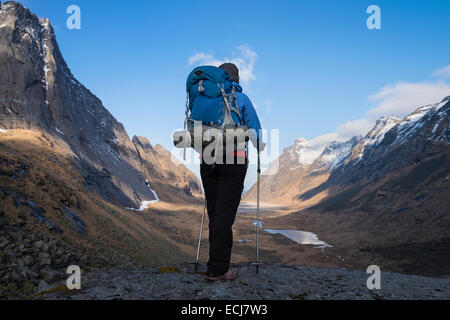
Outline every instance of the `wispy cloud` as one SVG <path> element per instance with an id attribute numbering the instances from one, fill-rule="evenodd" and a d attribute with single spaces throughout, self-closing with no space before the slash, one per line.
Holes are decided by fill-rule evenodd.
<path id="1" fill-rule="evenodd" d="M 364 118 L 352 121 L 348 121 L 345 123 L 338 126 L 337 131 L 338 134 L 341 139 L 347 140 L 355 136 L 364 135 L 368 132 L 373 128 L 375 122 L 374 119 Z"/>
<path id="2" fill-rule="evenodd" d="M 363 118 L 356 120 L 347 122 L 338 126 L 335 132 L 326 133 L 315 138 L 310 141 L 310 145 L 314 146 L 319 145 L 324 145 L 333 141 L 342 142 L 347 141 L 353 137 L 358 136 L 363 136 L 367 134 L 373 127 L 375 123 L 375 119 Z"/>
<path id="3" fill-rule="evenodd" d="M 226 62 L 230 62 L 236 64 L 240 71 L 240 77 L 241 81 L 244 85 L 248 85 L 252 81 L 256 80 L 256 76 L 254 73 L 255 66 L 258 56 L 249 46 L 245 45 L 241 45 L 236 47 L 232 54 L 230 58 L 226 57 L 222 59 L 219 59 L 214 56 L 214 54 L 201 52 L 189 57 L 188 62 L 189 66 L 198 65 L 210 65 L 219 66 Z"/>
<path id="4" fill-rule="evenodd" d="M 189 66 L 196 65 L 202 65 L 200 64 L 207 65 L 211 65 L 218 66 L 223 63 L 222 61 L 218 60 L 211 54 L 201 53 L 197 53 L 189 58 L 188 62 Z"/>
<path id="5" fill-rule="evenodd" d="M 422 106 L 439 102 L 445 97 L 450 95 L 450 85 L 443 81 L 428 83 L 420 82 L 416 83 L 400 82 L 395 85 L 383 87 L 376 93 L 368 97 L 370 101 L 375 105 L 366 113 L 366 117 L 359 119 L 347 122 L 338 126 L 334 132 L 326 133 L 311 140 L 309 144 L 316 145 L 320 145 L 328 143 L 332 141 L 346 141 L 354 136 L 366 135 L 373 127 L 377 119 L 382 116 L 393 115 L 399 117 L 404 117 Z M 439 76 L 450 75 L 450 65 L 435 72 L 434 75 Z"/>
<path id="6" fill-rule="evenodd" d="M 450 65 L 448 65 L 440 69 L 435 71 L 433 75 L 433 76 L 438 77 L 450 77 Z"/>
<path id="7" fill-rule="evenodd" d="M 450 95 L 450 85 L 444 82 L 428 83 L 410 83 L 402 82 L 392 86 L 387 86 L 383 88 L 375 94 L 369 97 L 370 100 L 376 103 L 375 107 L 368 111 L 367 115 L 371 116 L 394 115 L 399 117 L 403 117 L 414 111 L 419 107 L 425 105 L 439 102 L 446 96 Z"/>

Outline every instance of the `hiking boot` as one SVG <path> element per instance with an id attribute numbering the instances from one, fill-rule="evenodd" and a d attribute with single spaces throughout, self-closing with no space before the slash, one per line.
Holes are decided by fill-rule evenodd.
<path id="1" fill-rule="evenodd" d="M 211 282 L 214 282 L 222 280 L 225 281 L 231 281 L 236 279 L 239 275 L 238 271 L 234 270 L 231 270 L 226 273 L 221 275 L 213 274 L 207 274 L 205 278 L 207 280 Z"/>

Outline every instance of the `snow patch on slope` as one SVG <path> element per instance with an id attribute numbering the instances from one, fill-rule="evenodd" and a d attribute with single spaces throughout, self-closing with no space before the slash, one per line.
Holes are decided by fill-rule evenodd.
<path id="1" fill-rule="evenodd" d="M 141 212 L 149 208 L 150 205 L 158 202 L 160 200 L 153 200 L 151 201 L 145 201 L 141 202 L 141 204 L 140 208 L 136 209 L 137 208 L 124 208 L 128 210 Z"/>
<path id="2" fill-rule="evenodd" d="M 359 151 L 357 158 L 358 159 L 355 163 L 359 162 L 363 158 L 365 151 L 369 146 L 373 146 L 377 145 L 382 142 L 387 132 L 388 132 L 402 121 L 401 119 L 394 116 L 387 117 L 381 117 L 376 123 L 373 129 L 363 138 L 358 147 Z"/>
<path id="3" fill-rule="evenodd" d="M 439 112 L 440 108 L 449 103 L 446 97 L 441 103 L 428 105 L 418 109 L 414 112 L 404 118 L 398 125 L 398 133 L 397 138 L 395 142 L 399 141 L 401 142 L 406 140 L 410 136 L 422 128 L 424 124 L 422 120 L 424 116 L 431 112 L 437 113 L 441 118 L 439 122 L 435 124 L 432 133 L 434 135 L 436 130 L 439 126 L 440 122 L 445 116 L 444 112 Z"/>
<path id="4" fill-rule="evenodd" d="M 313 144 L 309 141 L 303 138 L 298 138 L 293 146 L 286 151 L 290 154 L 291 159 L 294 163 L 298 163 L 300 167 L 301 166 L 310 165 L 322 154 L 325 149 L 326 145 L 322 144 Z M 296 166 L 291 169 L 294 169 L 299 166 Z"/>
<path id="5" fill-rule="evenodd" d="M 340 165 L 350 154 L 358 140 L 357 136 L 345 142 L 330 142 L 316 162 L 322 167 L 330 166 L 330 171 Z"/>
<path id="6" fill-rule="evenodd" d="M 156 192 L 151 188 L 148 180 L 146 180 L 145 183 L 152 193 L 155 199 L 156 200 L 148 201 L 142 201 L 139 209 L 131 208 L 126 208 L 126 209 L 134 211 L 138 211 L 140 212 L 146 210 L 144 209 L 148 209 L 151 204 L 154 204 L 160 201 L 160 200 Z"/>

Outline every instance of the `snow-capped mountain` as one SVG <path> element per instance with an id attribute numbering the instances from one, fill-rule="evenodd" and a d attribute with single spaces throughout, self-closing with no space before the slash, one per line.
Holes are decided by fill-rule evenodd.
<path id="1" fill-rule="evenodd" d="M 344 142 L 335 141 L 324 143 L 315 143 L 299 137 L 292 146 L 285 149 L 282 156 L 283 160 L 287 159 L 288 166 L 291 171 L 301 167 L 305 168 L 314 164 L 320 168 L 327 167 L 333 168 L 339 164 L 342 161 L 346 159 L 359 139 L 354 137 L 349 140 Z M 286 165 L 286 161 L 282 164 Z"/>
<path id="2" fill-rule="evenodd" d="M 325 190 L 338 186 L 346 188 L 356 188 L 355 192 L 360 193 L 363 188 L 359 185 L 368 183 L 374 186 L 383 181 L 387 184 L 391 184 L 396 179 L 402 179 L 401 173 L 412 175 L 409 184 L 404 185 L 406 193 L 413 193 L 417 191 L 417 186 L 426 183 L 430 179 L 440 180 L 448 176 L 450 172 L 449 162 L 450 150 L 450 125 L 449 116 L 450 102 L 448 97 L 441 102 L 421 107 L 402 119 L 392 119 L 384 118 L 377 122 L 374 129 L 356 145 L 347 159 L 333 169 L 329 178 L 325 183 L 300 195 L 299 199 L 309 199 Z M 381 189 L 386 188 L 379 185 Z"/>
<path id="3" fill-rule="evenodd" d="M 402 119 L 394 116 L 381 117 L 367 135 L 361 138 L 353 138 L 345 142 L 332 142 L 325 145 L 314 145 L 310 142 L 302 138 L 297 139 L 294 145 L 285 149 L 279 160 L 279 168 L 278 173 L 272 176 L 263 176 L 261 189 L 264 200 L 276 202 L 289 202 L 309 199 L 327 189 L 336 186 L 351 186 L 358 182 L 366 179 L 371 180 L 378 180 L 386 174 L 406 167 L 415 161 L 412 157 L 421 158 L 427 158 L 426 150 L 436 147 L 443 153 L 448 152 L 449 136 L 449 128 L 448 111 L 450 104 L 450 97 L 446 97 L 442 102 L 421 107 Z M 253 187 L 244 197 L 248 200 L 256 200 L 256 191 Z"/>
<path id="4" fill-rule="evenodd" d="M 431 132 L 426 132 L 429 134 L 428 138 L 429 140 L 444 141 L 448 141 L 448 131 L 439 136 L 437 130 L 441 124 L 448 116 L 448 107 L 441 109 L 450 102 L 450 97 L 446 97 L 442 102 L 435 104 L 425 106 L 418 109 L 414 112 L 406 117 L 398 124 L 397 131 L 397 139 L 393 142 L 403 142 L 410 138 L 416 134 L 425 134 L 425 132 L 420 132 L 435 115 L 436 119 Z"/>
<path id="5" fill-rule="evenodd" d="M 355 146 L 359 140 L 357 137 L 353 137 L 353 138 L 347 141 L 343 142 L 333 142 L 329 143 L 320 155 L 314 162 L 320 168 L 327 167 L 330 171 L 339 166 L 346 160 Z"/>
<path id="6" fill-rule="evenodd" d="M 379 144 L 384 138 L 386 133 L 399 123 L 401 119 L 394 116 L 387 117 L 381 117 L 376 123 L 373 129 L 351 150 L 351 154 L 348 160 L 360 161 L 364 155 L 367 148 Z"/>
<path id="7" fill-rule="evenodd" d="M 351 139 L 344 142 L 339 142 L 335 141 L 331 142 L 317 143 L 313 141 L 309 141 L 303 138 L 298 138 L 292 146 L 284 149 L 283 153 L 278 160 L 276 171 L 270 166 L 267 172 L 276 172 L 276 174 L 262 175 L 261 192 L 262 196 L 266 201 L 285 202 L 292 201 L 303 189 L 313 186 L 319 182 L 323 182 L 323 178 L 333 169 L 344 161 L 348 156 L 355 145 L 359 140 L 356 136 Z M 256 199 L 256 188 L 254 185 L 244 196 L 244 200 L 252 200 Z M 322 176 L 319 177 L 319 171 Z"/>
<path id="8" fill-rule="evenodd" d="M 290 161 L 292 161 L 293 166 L 291 170 L 295 169 L 301 166 L 305 166 L 310 165 L 322 154 L 326 147 L 325 145 L 321 144 L 313 144 L 309 141 L 303 138 L 297 138 L 293 146 L 286 148 L 284 152 L 288 154 Z"/>
<path id="9" fill-rule="evenodd" d="M 446 118 L 449 99 L 448 97 L 441 102 L 421 107 L 416 110 L 402 119 L 395 117 L 383 117 L 378 121 L 373 129 L 356 145 L 348 159 L 345 161 L 345 165 L 350 164 L 354 166 L 366 157 L 392 149 L 400 144 L 406 143 L 410 140 L 417 136 L 426 138 L 430 141 L 436 141 L 448 139 L 448 135 L 439 135 L 438 129 Z M 431 133 L 427 129 L 431 122 L 433 127 Z"/>

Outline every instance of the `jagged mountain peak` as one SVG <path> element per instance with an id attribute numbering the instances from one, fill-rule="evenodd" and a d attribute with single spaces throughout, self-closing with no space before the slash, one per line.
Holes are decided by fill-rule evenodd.
<path id="1" fill-rule="evenodd" d="M 320 168 L 327 167 L 331 170 L 338 166 L 347 158 L 354 147 L 359 141 L 360 137 L 355 136 L 350 139 L 346 141 L 342 142 L 338 141 L 333 141 L 327 144 L 321 155 L 316 159 L 314 163 Z"/>
<path id="2" fill-rule="evenodd" d="M 157 163 L 156 156 L 144 158 L 141 151 L 153 148 L 147 138 L 137 137 L 132 141 L 123 127 L 103 105 L 101 100 L 80 83 L 73 75 L 60 52 L 52 26 L 48 19 L 38 17 L 20 4 L 15 2 L 6 2 L 0 10 L 0 59 L 3 65 L 0 77 L 0 128 L 9 129 L 31 129 L 46 132 L 70 146 L 77 167 L 84 178 L 86 186 L 100 194 L 107 200 L 124 207 L 140 207 L 142 203 L 156 200 L 154 189 L 158 192 L 165 186 L 158 179 L 158 172 L 142 169 L 146 167 L 157 168 L 151 163 Z M 170 191 L 162 190 L 160 194 L 186 194 L 184 186 L 198 184 L 193 177 L 176 179 L 178 174 L 171 166 L 164 173 L 179 184 L 172 185 Z M 167 160 L 168 156 L 165 152 L 163 158 Z M 137 145 L 143 148 L 138 151 Z"/>
<path id="3" fill-rule="evenodd" d="M 296 145 L 306 145 L 308 142 L 308 140 L 302 137 L 300 137 L 296 139 L 295 142 Z"/>
<path id="4" fill-rule="evenodd" d="M 393 116 L 384 116 L 377 120 L 375 125 L 373 129 L 367 134 L 366 139 L 370 139 L 372 143 L 379 142 L 383 139 L 385 134 L 402 120 L 402 119 L 392 115 Z"/>
<path id="5" fill-rule="evenodd" d="M 35 17 L 37 16 L 28 9 L 29 8 L 24 7 L 21 3 L 14 1 L 7 1 L 2 4 L 1 5 L 1 0 L 0 2 L 0 10 L 3 11 L 11 11 L 15 12 L 17 16 L 20 16 L 24 18 L 31 17 Z"/>
<path id="6" fill-rule="evenodd" d="M 54 32 L 49 20 L 50 19 L 44 18 L 39 18 L 32 12 L 21 4 L 17 2 L 13 1 L 9 1 L 0 6 L 0 18 L 5 19 L 5 16 L 9 18 L 2 22 L 2 27 L 9 27 L 15 29 L 23 29 L 31 35 L 35 39 L 41 35 L 43 31 L 48 31 L 53 34 Z"/>
<path id="7" fill-rule="evenodd" d="M 304 138 L 298 138 L 295 142 L 291 147 L 286 148 L 284 152 L 288 154 L 290 160 L 297 165 L 301 166 L 310 165 L 318 158 L 323 151 L 326 145 L 320 144 L 316 144 L 312 143 Z"/>

